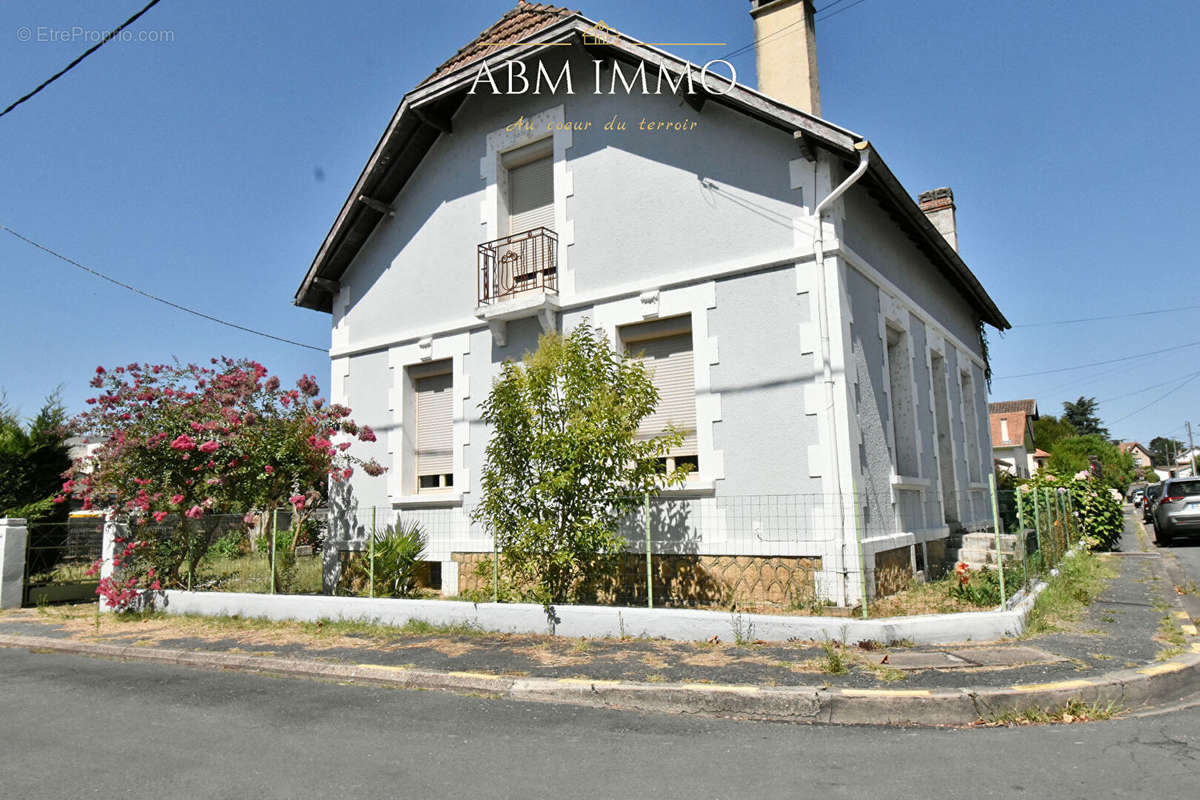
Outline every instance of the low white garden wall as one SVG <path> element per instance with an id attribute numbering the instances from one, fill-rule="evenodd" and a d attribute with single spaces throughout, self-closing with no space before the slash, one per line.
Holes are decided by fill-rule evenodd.
<path id="1" fill-rule="evenodd" d="M 844 641 L 851 644 L 864 641 L 936 644 L 968 641 L 988 641 L 1022 634 L 1029 609 L 1044 584 L 1039 584 L 1030 595 L 1018 595 L 1005 610 L 873 619 L 728 613 L 713 611 L 592 606 L 555 606 L 556 620 L 552 627 L 542 607 L 535 604 L 500 604 L 418 599 L 377 599 L 347 597 L 168 591 L 158 593 L 154 605 L 166 613 L 261 618 L 280 621 L 353 620 L 400 626 L 413 619 L 436 625 L 468 624 L 491 632 L 553 634 L 570 637 L 599 637 L 642 636 L 683 641 L 706 641 L 715 635 L 722 641 L 749 640 L 782 641 L 787 639 Z"/>

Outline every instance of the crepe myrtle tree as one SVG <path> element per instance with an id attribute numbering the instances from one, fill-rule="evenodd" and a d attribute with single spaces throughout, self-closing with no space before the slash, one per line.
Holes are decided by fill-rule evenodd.
<path id="1" fill-rule="evenodd" d="M 131 364 L 107 370 L 99 366 L 90 383 L 99 393 L 86 401 L 90 408 L 72 421 L 76 430 L 100 445 L 97 451 L 71 465 L 56 502 L 79 497 L 85 509 L 98 508 L 129 517 L 129 537 L 119 540 L 114 562 L 121 578 L 102 581 L 99 593 L 113 606 L 124 607 L 144 589 L 182 586 L 206 552 L 215 534 L 214 515 L 243 514 L 248 525 L 253 512 L 292 505 L 301 517 L 322 500 L 330 483 L 350 479 L 356 467 L 373 476 L 385 472 L 374 460 L 364 460 L 347 453 L 353 439 L 375 442 L 373 430 L 354 423 L 346 406 L 325 404 L 314 377 L 304 375 L 288 390 L 257 361 L 212 358 L 212 366 Z"/>
<path id="2" fill-rule="evenodd" d="M 552 332 L 541 337 L 536 351 L 519 363 L 507 361 L 482 408 L 482 417 L 492 428 L 482 475 L 482 496 L 472 515 L 495 538 L 506 573 L 519 586 L 528 588 L 552 617 L 552 603 L 577 600 L 598 579 L 610 575 L 625 544 L 617 526 L 646 496 L 684 482 L 689 466 L 664 473 L 659 460 L 682 442 L 682 434 L 672 428 L 657 437 L 638 438 L 639 425 L 655 408 L 660 397 L 643 363 L 613 350 L 604 332 L 584 322 L 564 337 Z"/>

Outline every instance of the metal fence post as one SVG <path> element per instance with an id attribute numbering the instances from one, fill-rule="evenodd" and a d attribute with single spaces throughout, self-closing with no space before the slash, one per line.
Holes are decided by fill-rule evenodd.
<path id="1" fill-rule="evenodd" d="M 650 511 L 650 497 L 647 491 L 644 496 L 645 545 L 646 549 L 647 589 L 648 608 L 653 609 L 653 591 L 652 558 L 651 520 Z"/>
<path id="2" fill-rule="evenodd" d="M 499 567 L 498 564 L 498 538 L 493 530 L 493 603 L 499 603 L 498 594 Z"/>
<path id="3" fill-rule="evenodd" d="M 376 533 L 376 509 L 372 506 L 371 513 L 371 531 L 368 545 L 369 567 L 369 597 L 374 599 L 374 549 Z"/>
<path id="4" fill-rule="evenodd" d="M 1034 508 L 1034 517 L 1035 537 L 1040 561 L 1044 568 L 1046 558 L 1043 546 L 1040 528 L 1041 527 L 1040 516 L 1039 489 L 1035 488 L 1032 492 Z"/>
<path id="5" fill-rule="evenodd" d="M 1024 509 L 1023 494 L 1018 487 L 1015 494 L 1017 510 L 1017 527 L 1021 545 L 1022 561 L 1024 573 L 1024 584 L 1027 589 L 1029 585 L 1028 558 L 1027 549 L 1027 537 L 1024 524 Z"/>
<path id="6" fill-rule="evenodd" d="M 865 560 L 861 531 L 861 522 L 859 510 L 859 500 L 857 490 L 857 479 L 853 484 L 852 502 L 854 515 L 854 528 L 860 576 L 861 608 L 861 616 L 865 619 L 869 618 L 868 597 L 868 590 Z M 839 497 L 837 502 L 844 502 L 844 498 Z"/>
<path id="7" fill-rule="evenodd" d="M 272 520 L 270 546 L 269 559 L 270 557 L 270 594 L 275 594 L 276 590 L 276 535 L 278 519 L 278 508 L 272 508 Z"/>
<path id="8" fill-rule="evenodd" d="M 1001 607 L 1005 606 L 1007 601 L 1003 557 L 1001 546 L 1001 526 L 995 476 L 994 471 L 988 474 L 993 515 L 1000 587 Z"/>

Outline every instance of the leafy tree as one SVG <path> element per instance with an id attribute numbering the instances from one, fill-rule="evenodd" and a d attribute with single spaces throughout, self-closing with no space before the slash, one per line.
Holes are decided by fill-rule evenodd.
<path id="1" fill-rule="evenodd" d="M 1063 406 L 1064 410 L 1062 420 L 1071 426 L 1080 436 L 1099 435 L 1107 439 L 1109 435 L 1108 429 L 1102 425 L 1097 413 L 1098 403 L 1094 397 L 1085 397 L 1081 396 L 1074 402 L 1064 402 Z"/>
<path id="2" fill-rule="evenodd" d="M 51 518 L 56 510 L 50 502 L 59 488 L 63 474 L 70 465 L 69 450 L 66 441 L 68 433 L 65 410 L 56 391 L 47 397 L 42 407 L 26 428 L 0 397 L 0 516 L 26 517 L 32 520 Z"/>
<path id="3" fill-rule="evenodd" d="M 1150 441 L 1147 449 L 1150 453 L 1154 464 L 1165 465 L 1170 463 L 1181 453 L 1186 452 L 1186 447 L 1182 441 L 1167 437 L 1155 437 Z"/>
<path id="4" fill-rule="evenodd" d="M 1061 439 L 1053 448 L 1047 465 L 1052 474 L 1069 477 L 1090 468 L 1090 456 L 1098 457 L 1101 467 L 1100 481 L 1103 485 L 1117 489 L 1123 493 L 1136 474 L 1132 456 L 1122 452 L 1102 435 L 1092 434 Z"/>
<path id="5" fill-rule="evenodd" d="M 564 337 L 552 333 L 541 337 L 537 351 L 519 363 L 507 362 L 483 406 L 483 418 L 494 430 L 485 454 L 482 498 L 473 515 L 496 538 L 504 565 L 520 585 L 531 586 L 534 595 L 551 612 L 550 604 L 577 599 L 613 568 L 625 542 L 617 533 L 620 520 L 641 504 L 642 497 L 686 480 L 686 466 L 664 475 L 658 461 L 683 441 L 675 430 L 644 440 L 637 437 L 640 422 L 653 411 L 660 397 L 642 363 L 612 350 L 605 333 L 585 322 Z"/>
<path id="6" fill-rule="evenodd" d="M 98 507 L 129 515 L 132 530 L 114 565 L 125 567 L 121 583 L 102 583 L 101 592 L 111 604 L 121 607 L 136 597 L 135 587 L 142 581 L 153 588 L 182 585 L 181 568 L 186 564 L 190 575 L 218 533 L 219 526 L 206 523 L 212 515 L 250 512 L 291 504 L 302 518 L 324 495 L 329 481 L 347 480 L 357 465 L 373 476 L 384 472 L 378 464 L 349 456 L 350 439 L 334 445 L 337 434 L 374 442 L 374 432 L 349 420 L 349 408 L 324 404 L 314 378 L 302 375 L 295 389 L 284 390 L 260 363 L 213 358 L 213 367 L 133 364 L 97 370 L 90 384 L 100 392 L 88 401 L 91 408 L 74 421 L 77 428 L 102 444 L 91 457 L 72 466 L 58 501 L 73 495 L 82 498 L 85 508 Z"/>
<path id="7" fill-rule="evenodd" d="M 1066 437 L 1078 435 L 1078 431 L 1069 423 L 1053 415 L 1046 414 L 1033 421 L 1034 440 L 1036 447 L 1049 452 L 1056 442 Z"/>

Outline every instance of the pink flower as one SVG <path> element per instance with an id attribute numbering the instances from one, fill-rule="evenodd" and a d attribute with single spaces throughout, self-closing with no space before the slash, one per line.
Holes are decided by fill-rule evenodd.
<path id="1" fill-rule="evenodd" d="M 181 504 L 185 498 L 183 494 L 176 494 L 171 497 L 171 503 L 175 505 Z"/>
<path id="2" fill-rule="evenodd" d="M 361 427 L 359 435 L 360 440 L 366 442 L 373 442 L 377 441 L 376 436 L 373 431 L 369 426 L 365 425 Z"/>
<path id="3" fill-rule="evenodd" d="M 203 511 L 199 505 L 193 505 L 189 510 L 185 512 L 185 516 L 191 519 L 200 519 L 203 515 Z"/>
<path id="4" fill-rule="evenodd" d="M 352 476 L 354 471 L 353 468 L 346 467 L 342 472 L 343 479 L 348 479 Z"/>
<path id="5" fill-rule="evenodd" d="M 182 434 L 171 442 L 170 448 L 187 451 L 196 447 L 195 442 L 187 434 Z"/>
<path id="6" fill-rule="evenodd" d="M 303 375 L 297 382 L 297 386 L 306 396 L 313 397 L 319 393 L 319 388 L 315 378 L 310 375 Z"/>
<path id="7" fill-rule="evenodd" d="M 276 391 L 280 385 L 280 379 L 276 376 L 272 376 L 265 382 L 265 390 L 270 393 Z"/>
<path id="8" fill-rule="evenodd" d="M 168 512 L 164 511 L 157 511 L 153 513 L 153 517 L 156 523 L 161 523 L 168 517 Z"/>
<path id="9" fill-rule="evenodd" d="M 159 580 L 155 579 L 151 584 L 149 588 L 155 591 L 160 591 L 162 588 Z"/>
<path id="10" fill-rule="evenodd" d="M 342 442 L 337 446 L 340 451 L 344 452 L 351 447 L 352 442 Z"/>
<path id="11" fill-rule="evenodd" d="M 275 468 L 271 465 L 265 465 L 264 471 L 267 475 L 271 475 L 275 473 Z"/>
<path id="12" fill-rule="evenodd" d="M 289 502 L 294 505 L 297 511 L 299 511 L 303 509 L 305 505 L 305 499 L 303 495 L 296 494 L 290 497 Z"/>

